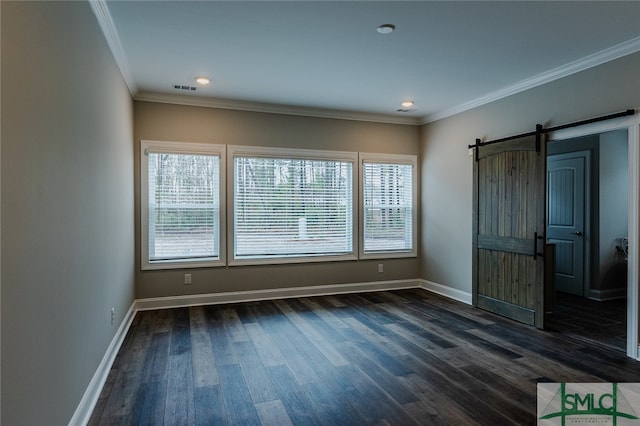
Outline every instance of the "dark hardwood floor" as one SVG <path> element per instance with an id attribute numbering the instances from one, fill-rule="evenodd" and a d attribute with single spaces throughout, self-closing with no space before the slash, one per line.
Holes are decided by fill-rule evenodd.
<path id="1" fill-rule="evenodd" d="M 556 297 L 556 302 L 551 308 L 551 312 L 547 319 L 547 328 L 577 339 L 604 346 L 614 350 L 626 352 L 626 299 L 619 299 L 608 301 L 597 301 L 565 293 L 557 292 Z"/>
<path id="2" fill-rule="evenodd" d="M 640 382 L 640 364 L 620 353 L 554 333 L 528 327 L 421 290 L 408 290 L 280 300 L 138 312 L 112 369 L 89 424 L 168 424 L 359 425 L 364 424 L 393 425 L 432 424 L 455 425 L 524 425 L 536 423 L 536 382 Z"/>

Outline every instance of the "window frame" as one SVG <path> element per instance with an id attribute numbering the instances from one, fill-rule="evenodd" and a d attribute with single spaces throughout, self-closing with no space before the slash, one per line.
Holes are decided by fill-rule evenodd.
<path id="1" fill-rule="evenodd" d="M 141 140 L 140 147 L 140 223 L 141 270 L 180 269 L 210 267 L 217 267 L 226 265 L 226 193 L 226 150 L 225 145 L 202 143 L 178 142 L 169 141 Z M 218 181 L 219 185 L 219 201 L 218 258 L 204 259 L 185 259 L 150 261 L 149 256 L 149 188 L 148 174 L 149 170 L 148 157 L 147 152 L 170 154 L 199 155 L 215 155 L 219 157 Z"/>
<path id="2" fill-rule="evenodd" d="M 227 205 L 227 236 L 228 266 L 247 265 L 266 265 L 340 261 L 349 261 L 358 260 L 359 243 L 357 222 L 358 218 L 358 191 L 359 185 L 358 152 L 302 149 L 279 148 L 248 146 L 227 145 L 227 183 L 229 187 L 229 201 Z M 236 157 L 269 158 L 300 160 L 331 161 L 344 161 L 352 164 L 351 179 L 351 231 L 352 247 L 350 253 L 338 255 L 310 255 L 306 256 L 292 255 L 273 257 L 235 258 L 235 187 L 234 162 Z"/>
<path id="3" fill-rule="evenodd" d="M 359 212 L 358 225 L 360 238 L 359 245 L 359 259 L 363 260 L 372 259 L 405 258 L 417 257 L 417 239 L 418 231 L 417 226 L 418 204 L 417 206 L 418 182 L 417 155 L 399 154 L 359 153 Z M 412 230 L 411 228 L 412 248 L 409 250 L 387 250 L 365 251 L 365 234 L 364 229 L 365 225 L 364 184 L 364 180 L 365 163 L 400 165 L 408 165 L 412 166 L 412 190 L 411 199 L 412 205 L 411 219 Z"/>

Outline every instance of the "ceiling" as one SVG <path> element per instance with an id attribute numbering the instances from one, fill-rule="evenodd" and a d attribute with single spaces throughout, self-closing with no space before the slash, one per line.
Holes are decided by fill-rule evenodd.
<path id="1" fill-rule="evenodd" d="M 640 51 L 640 1 L 537 1 L 531 2 L 431 1 L 110 1 L 98 0 L 92 6 L 134 98 L 238 109 L 416 124 L 439 119 L 617 58 Z M 209 86 L 198 86 L 193 79 L 201 74 L 213 78 Z M 394 24 L 395 32 L 384 35 L 375 30 L 382 24 Z M 398 112 L 402 100 L 412 100 L 416 103 L 409 112 Z M 196 91 L 174 89 L 174 85 L 198 87 Z"/>

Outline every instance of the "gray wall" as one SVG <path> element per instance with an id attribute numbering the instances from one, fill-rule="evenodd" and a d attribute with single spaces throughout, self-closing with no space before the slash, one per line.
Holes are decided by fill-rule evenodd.
<path id="1" fill-rule="evenodd" d="M 139 193 L 139 140 L 165 140 L 183 142 L 200 142 L 221 144 L 352 151 L 419 155 L 420 126 L 385 124 L 238 111 L 135 101 L 135 109 L 136 183 L 136 296 L 140 298 L 291 287 L 408 279 L 415 279 L 418 275 L 419 262 L 417 258 L 335 262 L 260 266 L 247 266 L 151 271 L 140 271 L 140 217 L 138 197 Z M 192 273 L 192 285 L 184 286 L 183 273 Z M 384 263 L 384 273 L 377 273 L 377 263 Z"/>
<path id="2" fill-rule="evenodd" d="M 606 275 L 610 268 L 620 260 L 616 256 L 615 246 L 619 237 L 628 237 L 629 183 L 628 152 L 628 132 L 624 131 L 606 132 L 600 136 L 600 157 L 599 172 L 600 208 L 599 215 L 600 219 L 599 260 L 599 288 L 605 289 L 610 288 L 626 288 L 626 283 L 622 280 L 625 276 Z"/>
<path id="3" fill-rule="evenodd" d="M 534 130 L 536 123 L 551 126 L 606 114 L 640 106 L 640 86 L 637 79 L 640 74 L 640 52 L 466 112 L 422 126 L 421 140 L 422 190 L 422 246 L 420 276 L 430 281 L 464 291 L 471 292 L 471 274 L 472 158 L 468 156 L 467 146 L 479 138 L 494 139 Z"/>
<path id="4" fill-rule="evenodd" d="M 2 55 L 1 236 L 2 253 L 1 290 L 2 331 L 1 375 L 2 425 L 61 425 L 69 422 L 119 325 L 134 299 L 133 202 L 133 108 L 131 99 L 88 2 L 3 2 L 1 6 Z M 115 326 L 110 323 L 110 307 L 115 307 Z"/>

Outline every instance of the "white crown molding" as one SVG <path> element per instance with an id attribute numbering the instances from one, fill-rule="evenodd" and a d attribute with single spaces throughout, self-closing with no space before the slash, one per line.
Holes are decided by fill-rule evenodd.
<path id="1" fill-rule="evenodd" d="M 238 101 L 225 99 L 198 97 L 150 92 L 138 92 L 138 87 L 130 71 L 129 65 L 112 18 L 105 0 L 88 0 L 106 39 L 131 95 L 135 100 L 183 105 L 268 113 L 324 118 L 406 125 L 422 125 L 452 116 L 536 87 L 640 51 L 640 36 L 598 52 L 506 87 L 470 101 L 445 110 L 419 117 L 413 116 L 399 116 L 395 115 L 301 107 L 255 102 Z"/>
<path id="2" fill-rule="evenodd" d="M 577 60 L 551 70 L 542 73 L 535 76 L 473 100 L 449 109 L 425 116 L 419 124 L 425 124 L 452 116 L 461 113 L 530 89 L 588 69 L 640 51 L 640 36 Z"/>
<path id="3" fill-rule="evenodd" d="M 138 90 L 137 85 L 130 71 L 129 65 L 120 40 L 114 23 L 105 0 L 88 0 L 92 10 L 96 17 L 100 27 L 110 48 L 119 69 L 131 95 L 134 96 Z"/>
<path id="4" fill-rule="evenodd" d="M 315 108 L 301 107 L 255 102 L 240 101 L 225 99 L 150 92 L 138 92 L 134 97 L 134 100 L 182 105 L 246 111 L 322 118 L 337 119 L 407 125 L 420 125 L 423 118 L 370 113 Z"/>

